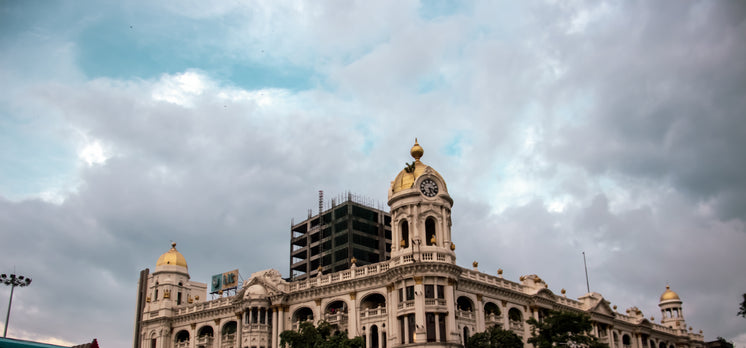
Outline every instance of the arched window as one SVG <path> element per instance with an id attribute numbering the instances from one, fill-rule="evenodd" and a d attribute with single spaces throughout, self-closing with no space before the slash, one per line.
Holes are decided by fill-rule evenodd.
<path id="1" fill-rule="evenodd" d="M 501 312 L 499 308 L 495 303 L 491 302 L 486 302 L 484 306 L 484 316 L 486 327 L 490 327 L 495 326 L 502 327 Z"/>
<path id="2" fill-rule="evenodd" d="M 522 323 L 522 315 L 521 311 L 515 308 L 511 308 L 508 313 L 509 319 L 512 322 Z"/>
<path id="3" fill-rule="evenodd" d="M 178 332 L 175 337 L 175 341 L 178 343 L 184 342 L 188 342 L 190 338 L 189 332 L 186 330 L 182 330 Z"/>
<path id="4" fill-rule="evenodd" d="M 224 338 L 229 335 L 234 334 L 236 333 L 237 329 L 237 325 L 236 321 L 230 321 L 223 325 L 222 329 L 221 330 L 222 335 Z"/>
<path id="5" fill-rule="evenodd" d="M 302 307 L 297 310 L 294 313 L 292 317 L 292 322 L 295 323 L 303 322 L 308 321 L 313 321 L 314 319 L 313 312 L 310 308 L 306 307 Z"/>
<path id="6" fill-rule="evenodd" d="M 631 345 L 631 339 L 629 335 L 625 334 L 622 337 L 622 343 L 624 346 L 628 346 Z"/>
<path id="7" fill-rule="evenodd" d="M 409 229 L 408 227 L 409 225 L 407 220 L 402 220 L 400 227 L 402 239 L 399 245 L 403 248 L 408 248 L 409 246 L 409 239 L 410 241 L 409 234 Z"/>
<path id="8" fill-rule="evenodd" d="M 462 310 L 460 311 L 472 312 L 473 310 L 472 300 L 464 296 L 460 296 L 457 300 L 457 309 Z"/>
<path id="9" fill-rule="evenodd" d="M 429 245 L 434 245 L 437 243 L 436 230 L 436 223 L 434 218 L 430 217 L 429 216 L 426 220 L 425 224 L 426 236 L 426 244 Z"/>
<path id="10" fill-rule="evenodd" d="M 198 337 L 203 337 L 207 336 L 212 337 L 214 334 L 213 328 L 211 326 L 207 325 L 202 327 L 198 330 Z"/>

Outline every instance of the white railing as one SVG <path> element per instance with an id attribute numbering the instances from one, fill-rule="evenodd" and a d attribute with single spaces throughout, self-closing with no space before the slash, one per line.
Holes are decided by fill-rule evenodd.
<path id="1" fill-rule="evenodd" d="M 325 320 L 331 324 L 337 324 L 341 322 L 346 322 L 348 318 L 348 314 L 346 313 L 335 313 L 333 314 L 329 313 L 325 315 Z"/>
<path id="2" fill-rule="evenodd" d="M 509 329 L 515 331 L 523 332 L 523 325 L 524 325 L 522 321 L 510 320 L 509 323 Z"/>
<path id="3" fill-rule="evenodd" d="M 453 263 L 450 254 L 431 251 L 433 252 L 422 252 L 417 255 L 405 255 L 386 261 L 354 268 L 298 281 L 290 282 L 289 287 L 289 291 L 294 291 L 307 289 L 319 285 L 326 285 L 342 281 L 345 281 L 374 274 L 379 274 L 388 271 L 391 267 L 416 262 L 414 260 L 432 262 L 444 262 Z"/>
<path id="4" fill-rule="evenodd" d="M 175 348 L 189 348 L 190 346 L 190 341 L 186 340 L 188 341 L 180 341 L 175 343 Z"/>
<path id="5" fill-rule="evenodd" d="M 386 314 L 387 312 L 385 307 L 376 307 L 378 308 L 373 308 L 365 309 L 360 312 L 360 317 L 363 318 L 369 318 L 373 317 L 382 316 Z"/>
<path id="6" fill-rule="evenodd" d="M 189 305 L 177 309 L 177 315 L 181 315 L 186 314 L 198 312 L 210 309 L 218 308 L 228 306 L 232 306 L 232 300 L 233 296 L 229 297 L 224 297 L 209 301 L 202 302 Z"/>
<path id="7" fill-rule="evenodd" d="M 500 325 L 502 322 L 502 317 L 501 315 L 497 315 L 493 313 L 485 315 L 485 322 L 491 326 L 496 324 Z"/>
<path id="8" fill-rule="evenodd" d="M 474 312 L 461 310 L 456 310 L 456 315 L 458 319 L 462 320 L 466 320 L 473 321 L 475 318 Z"/>
<path id="9" fill-rule="evenodd" d="M 253 332 L 260 331 L 269 331 L 271 327 L 270 325 L 266 324 L 253 323 L 251 324 L 246 324 L 243 326 L 243 330 L 246 331 L 255 331 Z"/>

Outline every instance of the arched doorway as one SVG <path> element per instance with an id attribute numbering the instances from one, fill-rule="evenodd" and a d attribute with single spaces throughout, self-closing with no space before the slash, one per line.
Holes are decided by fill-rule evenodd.
<path id="1" fill-rule="evenodd" d="M 370 333 L 369 331 L 370 339 L 370 347 L 368 348 L 379 348 L 378 328 L 375 324 L 370 327 Z"/>

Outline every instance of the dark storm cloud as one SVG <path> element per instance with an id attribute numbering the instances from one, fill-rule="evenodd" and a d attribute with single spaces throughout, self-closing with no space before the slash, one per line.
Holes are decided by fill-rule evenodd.
<path id="1" fill-rule="evenodd" d="M 570 35 L 552 36 L 548 45 L 567 69 L 557 86 L 556 98 L 578 99 L 588 104 L 588 116 L 569 115 L 580 119 L 581 125 L 564 127 L 553 134 L 558 145 L 550 150 L 552 158 L 576 163 L 595 173 L 616 173 L 666 182 L 689 195 L 696 201 L 714 205 L 722 218 L 746 219 L 746 160 L 741 149 L 746 148 L 746 125 L 743 120 L 746 107 L 746 48 L 746 9 L 741 2 L 708 3 L 654 2 L 636 3 L 626 2 L 619 4 L 621 12 L 618 16 L 601 18 L 586 28 L 586 35 Z"/>

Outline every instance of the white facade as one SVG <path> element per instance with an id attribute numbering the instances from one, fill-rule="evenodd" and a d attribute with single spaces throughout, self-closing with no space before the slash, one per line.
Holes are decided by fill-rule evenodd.
<path id="1" fill-rule="evenodd" d="M 422 148 L 416 143 L 411 152 L 416 162 L 398 174 L 388 191 L 393 241 L 390 260 L 293 282 L 284 281 L 277 270 L 254 272 L 235 295 L 206 301 L 206 284 L 190 282 L 185 259 L 174 247 L 159 259 L 154 273 L 145 278 L 147 291 L 136 328 L 135 346 L 145 348 L 197 347 L 278 348 L 281 331 L 297 329 L 300 322 L 325 320 L 351 336 L 364 336 L 367 347 L 378 348 L 407 346 L 462 347 L 466 337 L 495 325 L 514 331 L 525 340 L 530 337 L 530 328 L 525 322 L 530 316 L 539 319 L 548 310 L 564 310 L 588 313 L 593 320 L 593 334 L 614 348 L 704 348 L 703 335 L 685 327 L 680 297 L 668 288 L 661 298 L 662 325 L 646 319 L 635 306 L 620 314 L 599 293 L 589 293 L 576 300 L 552 293 L 542 279 L 535 275 L 522 276 L 519 282 L 503 279 L 501 270 L 494 276 L 479 272 L 475 262 L 473 270 L 456 266 L 455 246 L 451 240 L 451 208 L 453 204 L 444 180 L 435 170 L 421 162 Z"/>

